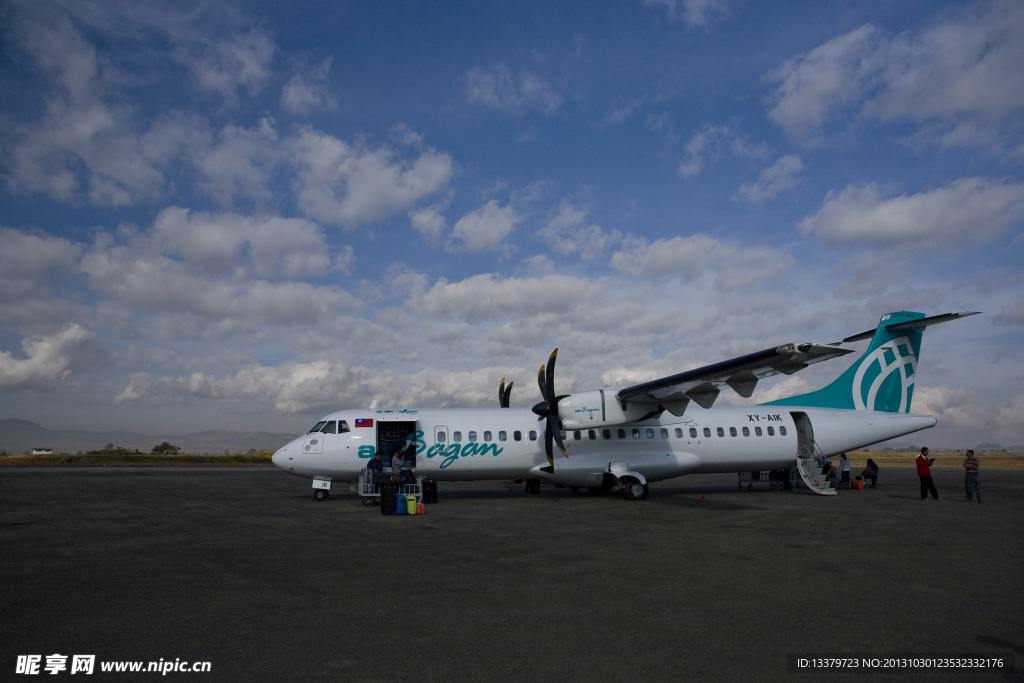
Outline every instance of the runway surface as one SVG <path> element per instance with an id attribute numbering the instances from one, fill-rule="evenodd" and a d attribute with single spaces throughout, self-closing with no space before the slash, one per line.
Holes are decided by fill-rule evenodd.
<path id="1" fill-rule="evenodd" d="M 422 517 L 384 517 L 346 492 L 320 504 L 311 500 L 309 482 L 271 469 L 140 469 L 20 470 L 0 469 L 0 680 L 33 680 L 14 674 L 16 656 L 27 654 L 95 654 L 99 661 L 209 660 L 211 673 L 168 673 L 171 679 L 249 681 L 263 680 L 424 681 L 533 680 L 583 681 L 710 680 L 1022 680 L 1024 645 L 1024 469 L 982 470 L 983 505 L 964 501 L 962 473 L 938 469 L 935 480 L 945 500 L 920 500 L 913 470 L 883 470 L 879 490 L 843 492 L 832 498 L 767 490 L 737 491 L 735 475 L 692 476 L 652 485 L 649 500 L 634 502 L 545 487 L 540 495 L 526 496 L 522 486 L 501 482 L 439 484 L 441 500 Z M 787 653 L 858 656 L 990 654 L 1014 660 L 1016 671 L 787 673 Z M 97 674 L 90 679 L 153 680 L 161 674 Z"/>

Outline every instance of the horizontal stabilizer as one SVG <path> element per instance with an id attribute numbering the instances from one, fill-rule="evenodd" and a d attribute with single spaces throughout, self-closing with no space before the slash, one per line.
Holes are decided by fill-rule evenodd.
<path id="1" fill-rule="evenodd" d="M 920 330 L 928 326 L 958 319 L 981 313 L 968 311 L 966 312 L 956 312 L 932 316 L 910 321 L 902 322 L 897 319 L 892 319 L 892 323 L 886 324 L 884 320 L 881 325 L 890 330 L 895 331 Z M 861 333 L 845 338 L 840 342 L 833 342 L 832 345 L 854 342 L 874 338 L 877 328 L 872 328 Z"/>

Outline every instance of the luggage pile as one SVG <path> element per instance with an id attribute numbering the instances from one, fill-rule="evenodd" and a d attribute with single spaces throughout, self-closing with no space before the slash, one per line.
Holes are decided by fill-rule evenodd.
<path id="1" fill-rule="evenodd" d="M 388 515 L 407 515 L 425 514 L 425 506 L 421 503 L 417 503 L 416 496 L 412 495 L 408 495 L 398 494 L 394 486 L 387 485 L 382 487 L 381 496 L 381 514 Z"/>

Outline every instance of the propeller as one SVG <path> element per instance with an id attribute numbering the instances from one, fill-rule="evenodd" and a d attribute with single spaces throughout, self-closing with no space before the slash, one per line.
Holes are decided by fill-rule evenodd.
<path id="1" fill-rule="evenodd" d="M 498 396 L 500 408 L 509 408 L 510 395 L 514 382 L 509 382 L 506 388 L 505 382 L 505 378 L 502 378 L 499 388 Z"/>
<path id="2" fill-rule="evenodd" d="M 562 454 L 567 458 L 569 457 L 561 438 L 560 434 L 558 402 L 569 395 L 556 396 L 554 389 L 554 369 L 558 349 L 556 348 L 549 357 L 546 367 L 542 365 L 539 370 L 538 381 L 543 401 L 532 407 L 533 412 L 541 419 L 547 418 L 545 436 L 545 451 L 549 463 L 553 468 L 553 439 Z"/>

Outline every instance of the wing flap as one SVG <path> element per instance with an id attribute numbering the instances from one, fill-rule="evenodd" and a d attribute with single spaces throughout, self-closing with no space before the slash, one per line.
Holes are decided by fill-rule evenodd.
<path id="1" fill-rule="evenodd" d="M 691 400 L 705 408 L 711 408 L 722 389 L 730 387 L 743 397 L 750 397 L 759 380 L 779 374 L 789 375 L 812 364 L 851 353 L 852 350 L 817 344 L 787 344 L 732 359 L 622 389 L 616 395 L 619 400 L 659 405 L 667 409 L 671 406 L 673 414 Z"/>

